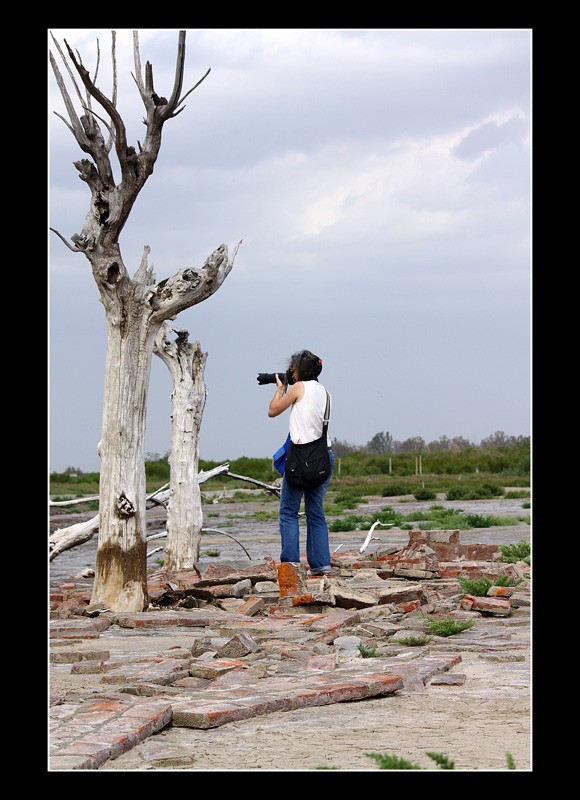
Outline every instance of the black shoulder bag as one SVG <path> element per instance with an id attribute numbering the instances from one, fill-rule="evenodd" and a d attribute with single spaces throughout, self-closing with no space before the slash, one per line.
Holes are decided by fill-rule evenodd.
<path id="1" fill-rule="evenodd" d="M 292 488 L 303 491 L 315 488 L 321 485 L 331 475 L 331 466 L 327 436 L 330 406 L 330 398 L 327 391 L 327 400 L 321 438 L 308 443 L 302 444 L 290 443 L 285 466 L 284 474 L 287 481 Z"/>

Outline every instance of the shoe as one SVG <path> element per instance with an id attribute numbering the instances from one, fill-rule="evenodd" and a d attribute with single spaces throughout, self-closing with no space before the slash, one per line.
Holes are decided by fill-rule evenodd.
<path id="1" fill-rule="evenodd" d="M 307 575 L 309 577 L 325 577 L 334 576 L 339 574 L 339 570 L 331 567 L 326 569 L 318 570 L 308 570 Z"/>

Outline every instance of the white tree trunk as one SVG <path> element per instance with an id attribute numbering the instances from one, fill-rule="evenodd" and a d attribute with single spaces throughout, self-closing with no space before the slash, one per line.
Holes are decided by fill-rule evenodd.
<path id="1" fill-rule="evenodd" d="M 144 452 L 147 400 L 153 344 L 153 334 L 159 326 L 152 328 L 139 299 L 137 285 L 133 297 L 124 304 L 124 314 L 107 314 L 107 346 L 102 434 L 99 450 L 101 458 L 99 509 L 100 513 L 99 538 L 91 606 L 105 607 L 113 611 L 143 611 L 149 604 L 147 592 L 146 491 Z"/>
<path id="2" fill-rule="evenodd" d="M 188 331 L 173 329 L 166 321 L 156 337 L 154 352 L 164 361 L 170 372 L 173 384 L 172 401 L 172 444 L 170 456 L 170 485 L 167 509 L 167 537 L 164 566 L 170 570 L 191 569 L 199 559 L 200 545 L 203 517 L 198 474 L 200 428 L 207 395 L 207 389 L 203 379 L 207 353 L 201 353 L 199 342 L 188 343 Z M 168 338 L 171 329 L 178 335 L 172 343 Z"/>

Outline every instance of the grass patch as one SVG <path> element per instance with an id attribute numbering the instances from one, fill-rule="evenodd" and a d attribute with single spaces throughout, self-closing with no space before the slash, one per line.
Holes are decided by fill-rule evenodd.
<path id="1" fill-rule="evenodd" d="M 465 630 L 469 629 L 475 625 L 475 619 L 463 620 L 457 620 L 451 617 L 448 617 L 437 620 L 425 620 L 425 625 L 429 632 L 437 636 L 446 637 L 457 634 Z"/>
<path id="2" fill-rule="evenodd" d="M 401 524 L 404 518 L 390 507 L 386 507 L 374 515 L 348 515 L 340 519 L 331 521 L 328 525 L 329 530 L 335 532 L 341 531 L 364 530 L 368 529 L 378 520 L 383 523 L 390 523 L 396 526 Z"/>
<path id="3" fill-rule="evenodd" d="M 486 596 L 489 588 L 493 585 L 489 579 L 485 577 L 478 579 L 470 580 L 463 577 L 459 577 L 458 580 L 461 589 L 467 594 L 475 596 Z"/>
<path id="4" fill-rule="evenodd" d="M 514 526 L 521 522 L 529 521 L 529 518 L 499 517 L 492 515 L 485 516 L 473 514 L 466 514 L 462 509 L 448 508 L 438 505 L 433 505 L 428 510 L 415 512 L 405 515 L 396 511 L 390 506 L 386 506 L 375 515 L 349 514 L 328 523 L 329 531 L 336 532 L 343 532 L 357 530 L 368 530 L 378 520 L 383 523 L 398 527 L 402 530 L 418 529 L 423 530 L 468 530 L 474 528 L 487 528 L 497 526 Z"/>
<path id="5" fill-rule="evenodd" d="M 379 651 L 374 648 L 369 648 L 364 645 L 362 643 L 356 646 L 363 658 L 370 658 L 379 657 L 383 654 Z"/>
<path id="6" fill-rule="evenodd" d="M 503 487 L 497 485 L 489 482 L 484 482 L 477 485 L 470 486 L 457 484 L 449 488 L 446 494 L 447 501 L 464 500 L 490 499 L 504 496 L 504 491 Z"/>
<path id="7" fill-rule="evenodd" d="M 515 563 L 519 561 L 522 561 L 529 565 L 531 564 L 531 544 L 522 539 L 521 541 L 513 545 L 499 545 L 498 548 L 502 556 L 502 561 L 506 563 Z"/>
<path id="8" fill-rule="evenodd" d="M 484 576 L 479 579 L 470 580 L 463 577 L 458 577 L 458 582 L 462 590 L 466 593 L 475 596 L 486 596 L 489 589 L 493 586 L 501 586 L 510 587 L 520 583 L 521 579 L 515 581 L 507 575 L 498 575 L 493 582 Z"/>
<path id="9" fill-rule="evenodd" d="M 386 753 L 371 752 L 367 752 L 363 754 L 374 761 L 377 765 L 378 769 L 391 770 L 421 770 L 425 769 L 419 765 L 401 757 Z M 444 754 L 430 751 L 424 752 L 440 769 L 449 770 L 455 770 L 455 762 L 451 760 Z M 517 769 L 513 755 L 507 751 L 505 754 L 507 770 L 513 770 Z M 332 765 L 319 765 L 312 768 L 315 769 L 325 769 L 338 770 L 342 768 Z"/>
<path id="10" fill-rule="evenodd" d="M 400 482 L 396 482 L 394 483 L 388 484 L 384 487 L 380 493 L 384 497 L 388 497 L 404 495 L 412 493 L 412 487 Z"/>
<path id="11" fill-rule="evenodd" d="M 394 755 L 385 753 L 368 752 L 364 754 L 373 760 L 377 763 L 378 769 L 397 770 L 420 770 L 424 768 L 408 760 Z M 445 754 L 434 752 L 424 752 L 428 757 L 433 760 L 440 769 L 451 770 L 455 770 L 455 762 L 451 760 Z M 507 752 L 505 753 L 507 769 L 514 770 L 516 767 L 514 759 L 511 753 Z"/>
<path id="12" fill-rule="evenodd" d="M 379 769 L 398 770 L 422 770 L 421 766 L 413 763 L 404 758 L 388 754 L 382 754 L 375 752 L 369 752 L 364 754 L 375 761 Z"/>
<path id="13" fill-rule="evenodd" d="M 422 646 L 427 644 L 433 638 L 426 635 L 421 636 L 410 636 L 398 639 L 391 638 L 389 643 L 396 643 L 411 647 L 416 646 Z"/>
<path id="14" fill-rule="evenodd" d="M 272 520 L 278 519 L 278 509 L 269 512 L 263 511 L 257 511 L 253 516 L 254 519 L 261 522 L 266 522 Z"/>
<path id="15" fill-rule="evenodd" d="M 415 491 L 413 497 L 418 501 L 424 501 L 435 500 L 437 496 L 435 491 L 426 488 L 422 488 Z"/>

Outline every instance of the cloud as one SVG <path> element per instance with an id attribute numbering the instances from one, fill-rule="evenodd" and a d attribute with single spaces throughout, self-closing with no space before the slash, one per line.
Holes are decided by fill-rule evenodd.
<path id="1" fill-rule="evenodd" d="M 134 274 L 147 244 L 158 281 L 186 266 L 201 266 L 217 245 L 242 243 L 232 272 L 215 296 L 181 314 L 175 322 L 207 351 L 208 398 L 202 424 L 202 459 L 271 455 L 286 436 L 287 418 L 266 419 L 268 389 L 256 387 L 256 373 L 282 368 L 289 354 L 304 346 L 324 355 L 324 379 L 335 400 L 331 435 L 360 445 L 386 429 L 398 440 L 417 435 L 427 439 L 459 435 L 479 440 L 500 429 L 514 436 L 529 433 L 531 236 L 530 155 L 531 32 L 523 30 L 257 29 L 204 29 L 187 31 L 185 92 L 211 68 L 211 73 L 186 100 L 184 111 L 165 125 L 159 158 L 120 238 L 127 271 Z M 99 469 L 95 451 L 100 435 L 105 347 L 104 315 L 88 262 L 50 234 L 50 384 L 51 468 Z M 53 78 L 49 87 L 49 225 L 68 237 L 82 229 L 90 195 L 73 164 L 84 156 L 65 125 L 51 111 L 66 112 Z M 132 144 L 143 139 L 143 106 L 133 80 L 132 31 L 122 30 L 117 37 L 119 106 Z M 150 390 L 146 451 L 165 453 L 170 445 L 171 387 L 166 368 L 154 358 Z M 178 31 L 151 29 L 139 33 L 142 63 L 152 62 L 157 93 L 171 93 Z M 100 42 L 99 86 L 110 90 L 109 31 L 71 30 L 65 33 L 91 71 L 96 63 L 96 36 Z"/>

